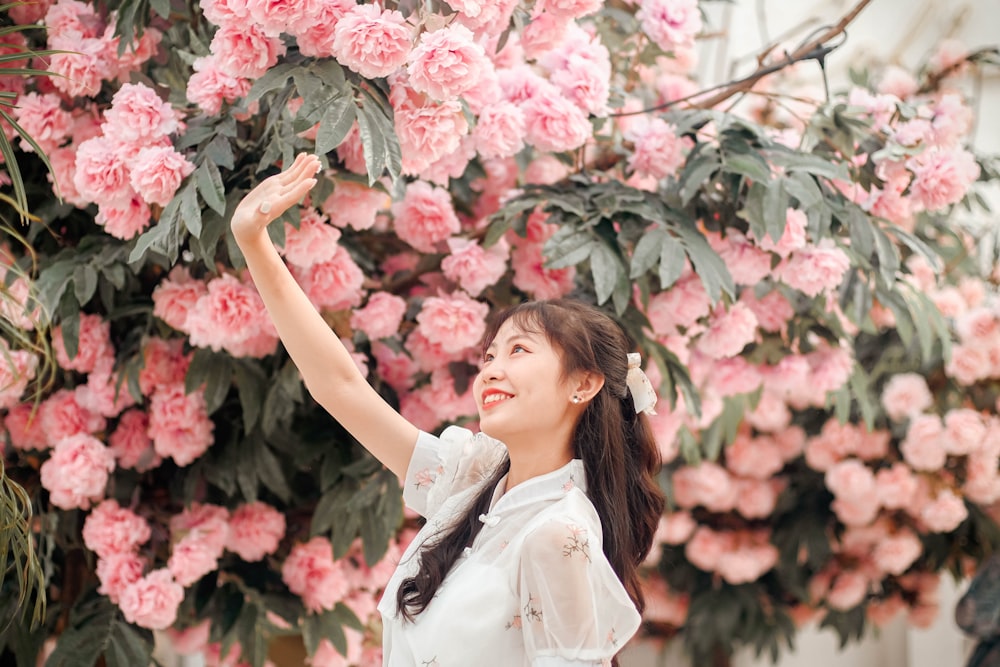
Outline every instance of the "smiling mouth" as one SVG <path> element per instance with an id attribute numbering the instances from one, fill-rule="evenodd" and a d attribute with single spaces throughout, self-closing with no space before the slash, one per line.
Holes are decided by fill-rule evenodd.
<path id="1" fill-rule="evenodd" d="M 487 396 L 483 399 L 483 403 L 484 407 L 492 405 L 512 398 L 512 396 L 507 394 L 496 393 L 492 393 Z"/>

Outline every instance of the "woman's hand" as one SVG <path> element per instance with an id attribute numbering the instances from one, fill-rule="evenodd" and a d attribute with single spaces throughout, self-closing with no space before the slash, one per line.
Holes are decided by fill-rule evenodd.
<path id="1" fill-rule="evenodd" d="M 322 167 L 318 156 L 300 153 L 285 171 L 267 178 L 246 194 L 235 210 L 231 222 L 232 231 L 238 243 L 255 239 L 263 234 L 268 224 L 302 199 L 317 183 L 315 176 Z"/>

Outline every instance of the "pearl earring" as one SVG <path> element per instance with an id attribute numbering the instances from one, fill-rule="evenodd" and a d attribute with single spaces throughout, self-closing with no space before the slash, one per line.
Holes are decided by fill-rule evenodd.
<path id="1" fill-rule="evenodd" d="M 582 399 L 577 395 L 573 395 L 571 399 L 572 403 L 576 404 L 580 403 Z"/>

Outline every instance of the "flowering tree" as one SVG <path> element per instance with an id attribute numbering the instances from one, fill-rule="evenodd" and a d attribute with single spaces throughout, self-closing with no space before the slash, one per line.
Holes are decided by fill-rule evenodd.
<path id="1" fill-rule="evenodd" d="M 838 25 L 721 90 L 700 93 L 689 75 L 702 16 L 695 0 L 650 0 L 614 6 L 593 0 L 356 4 L 347 0 L 41 1 L 6 11 L 29 47 L 61 50 L 42 63 L 54 76 L 13 83 L 16 121 L 34 140 L 17 154 L 36 221 L 3 250 L 6 293 L 16 304 L 0 314 L 21 331 L 47 324 L 59 371 L 35 410 L 37 353 L 5 340 L 1 398 L 8 471 L 31 493 L 50 606 L 40 628 L 8 627 L 3 649 L 27 665 L 42 651 L 52 665 L 147 664 L 154 630 L 166 631 L 180 651 L 205 653 L 210 665 L 264 664 L 273 638 L 300 633 L 312 665 L 379 664 L 380 632 L 375 601 L 414 528 L 396 481 L 313 402 L 281 346 L 228 229 L 227 219 L 243 194 L 301 150 L 317 152 L 327 166 L 309 199 L 269 229 L 292 272 L 378 390 L 423 430 L 475 419 L 470 383 L 487 312 L 522 299 L 574 294 L 605 307 L 622 322 L 650 361 L 648 372 L 663 391 L 655 422 L 670 505 L 649 562 L 645 638 L 681 634 L 699 665 L 746 645 L 777 653 L 798 625 L 816 616 L 848 640 L 904 611 L 918 625 L 933 618 L 937 576 L 971 570 L 1000 540 L 988 508 L 1000 497 L 996 248 L 953 214 L 960 205 L 977 208 L 976 182 L 997 178 L 995 163 L 965 146 L 973 115 L 955 84 L 966 71 L 996 60 L 996 50 L 940 51 L 921 72 L 870 72 L 847 91 L 811 102 L 781 97 L 781 70 L 823 57 L 865 0 Z M 1 597 L 9 605 L 19 589 L 7 578 Z"/>

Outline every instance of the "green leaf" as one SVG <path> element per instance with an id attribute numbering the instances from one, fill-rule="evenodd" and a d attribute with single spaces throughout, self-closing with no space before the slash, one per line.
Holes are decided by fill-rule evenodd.
<path id="1" fill-rule="evenodd" d="M 384 98 L 375 96 L 368 88 L 361 89 L 363 98 L 357 118 L 370 185 L 373 185 L 386 171 L 394 182 L 401 172 L 401 154 L 392 119 L 391 105 Z"/>
<path id="2" fill-rule="evenodd" d="M 264 391 L 269 379 L 257 363 L 245 361 L 234 363 L 234 377 L 239 396 L 245 432 L 250 432 L 260 417 L 264 396 Z"/>
<path id="3" fill-rule="evenodd" d="M 546 258 L 545 266 L 552 269 L 558 269 L 576 265 L 588 259 L 598 243 L 594 238 L 592 234 L 586 231 L 580 231 L 570 226 L 566 226 L 561 228 L 544 244 L 543 253 Z"/>
<path id="4" fill-rule="evenodd" d="M 685 267 L 684 257 L 685 253 L 683 246 L 679 240 L 671 234 L 667 234 L 663 239 L 660 249 L 659 268 L 660 289 L 665 290 L 672 286 L 681 276 Z"/>
<path id="5" fill-rule="evenodd" d="M 180 198 L 175 196 L 162 211 L 158 223 L 138 237 L 128 259 L 130 265 L 144 260 L 148 251 L 156 252 L 166 257 L 172 265 L 177 259 L 180 241 L 178 221 Z"/>
<path id="6" fill-rule="evenodd" d="M 273 90 L 285 88 L 288 80 L 300 66 L 296 63 L 286 62 L 271 68 L 262 76 L 255 81 L 246 97 L 245 102 L 247 106 L 260 99 L 264 94 Z"/>
<path id="7" fill-rule="evenodd" d="M 70 616 L 70 625 L 58 638 L 55 649 L 46 662 L 46 667 L 82 667 L 95 664 L 100 656 L 104 656 L 109 667 L 121 667 L 150 664 L 152 652 L 152 633 L 134 627 L 125 622 L 119 609 L 106 598 L 91 591 L 82 596 L 72 610 Z"/>
<path id="8" fill-rule="evenodd" d="M 676 229 L 695 270 L 702 282 L 712 302 L 718 302 L 723 292 L 733 297 L 735 290 L 731 275 L 720 256 L 714 251 L 700 232 L 686 225 L 680 225 Z"/>
<path id="9" fill-rule="evenodd" d="M 315 150 L 317 154 L 324 155 L 340 145 L 350 130 L 356 118 L 357 110 L 352 96 L 348 94 L 341 94 L 332 99 L 323 114 L 320 122 L 315 143 Z"/>
<path id="10" fill-rule="evenodd" d="M 253 450 L 256 461 L 256 467 L 259 479 L 268 489 L 284 502 L 288 502 L 293 495 L 279 460 L 263 440 L 259 440 L 259 445 Z"/>
<path id="11" fill-rule="evenodd" d="M 189 181 L 187 185 L 183 188 L 177 196 L 180 200 L 180 214 L 186 228 L 192 236 L 196 238 L 200 237 L 202 230 L 202 225 L 201 210 L 199 205 L 195 187 L 193 181 Z"/>
<path id="12" fill-rule="evenodd" d="M 720 167 L 719 157 L 717 152 L 713 149 L 703 151 L 696 157 L 689 159 L 680 178 L 680 187 L 679 192 L 681 199 L 681 204 L 686 206 L 701 188 Z M 700 144 L 704 146 L 708 144 Z"/>
<path id="13" fill-rule="evenodd" d="M 664 228 L 655 228 L 644 233 L 639 239 L 634 248 L 631 259 L 629 278 L 633 280 L 644 274 L 655 266 L 660 259 L 662 242 L 665 236 L 670 236 Z"/>
<path id="14" fill-rule="evenodd" d="M 97 272 L 91 264 L 81 264 L 76 267 L 73 275 L 74 293 L 79 304 L 86 305 L 92 298 L 96 290 L 98 282 L 98 276 Z"/>
<path id="15" fill-rule="evenodd" d="M 727 170 L 744 176 L 754 182 L 765 184 L 771 180 L 771 169 L 767 162 L 759 153 L 753 152 L 725 154 L 723 158 L 723 165 Z"/>
<path id="16" fill-rule="evenodd" d="M 204 160 L 196 171 L 196 183 L 202 198 L 210 208 L 220 215 L 224 215 L 226 211 L 225 191 L 222 179 L 216 164 L 210 160 Z"/>
<path id="17" fill-rule="evenodd" d="M 590 263 L 591 271 L 594 281 L 598 305 L 605 303 L 610 297 L 620 276 L 625 272 L 617 253 L 606 244 L 596 244 L 590 255 Z"/>

